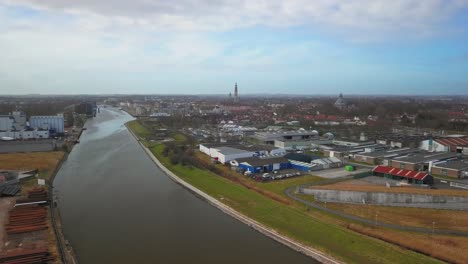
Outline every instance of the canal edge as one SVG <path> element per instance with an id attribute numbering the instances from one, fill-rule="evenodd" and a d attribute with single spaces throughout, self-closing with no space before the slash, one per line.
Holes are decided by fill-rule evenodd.
<path id="1" fill-rule="evenodd" d="M 274 230 L 239 212 L 211 196 L 185 181 L 164 166 L 144 144 L 140 140 L 138 136 L 125 124 L 126 128 L 154 163 L 173 181 L 185 188 L 198 197 L 202 199 L 223 212 L 224 213 L 251 227 L 264 235 L 296 251 L 313 258 L 322 263 L 336 264 L 341 263 L 332 257 L 315 249 L 293 240 L 286 236 L 278 233 Z"/>
<path id="2" fill-rule="evenodd" d="M 53 184 L 56 176 L 60 170 L 62 166 L 68 158 L 69 153 L 65 152 L 63 157 L 51 176 L 47 185 L 49 191 L 50 197 L 50 206 L 49 204 L 50 211 L 50 215 L 51 223 L 55 233 L 56 241 L 60 254 L 61 262 L 64 264 L 77 264 L 78 262 L 76 256 L 72 247 L 67 241 L 63 232 L 61 217 L 60 212 L 55 200 L 55 196 Z"/>

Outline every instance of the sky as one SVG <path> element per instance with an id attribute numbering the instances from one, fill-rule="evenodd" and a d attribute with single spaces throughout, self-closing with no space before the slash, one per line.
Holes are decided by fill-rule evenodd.
<path id="1" fill-rule="evenodd" d="M 229 94 L 237 81 L 240 94 L 379 94 L 427 95 L 468 94 L 468 0 L 277 0 L 73 0 L 0 0 L 0 94 Z"/>

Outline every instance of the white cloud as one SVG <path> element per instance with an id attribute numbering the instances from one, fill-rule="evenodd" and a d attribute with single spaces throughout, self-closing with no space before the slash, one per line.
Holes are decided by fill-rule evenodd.
<path id="1" fill-rule="evenodd" d="M 350 0 L 346 1 L 338 0 L 290 0 L 286 1 L 278 0 L 223 0 L 219 1 L 205 0 L 181 0 L 177 1 L 157 0 L 84 0 L 74 1 L 52 0 L 0 0 L 0 3 L 16 5 L 21 4 L 37 8 L 43 8 L 53 10 L 60 10 L 85 17 L 89 15 L 100 16 L 106 19 L 108 23 L 121 26 L 141 27 L 152 30 L 163 30 L 220 31 L 256 25 L 263 25 L 275 27 L 283 27 L 299 25 L 307 25 L 315 29 L 322 28 L 348 34 L 398 34 L 423 36 L 435 33 L 440 30 L 439 25 L 468 6 L 468 0 Z"/>

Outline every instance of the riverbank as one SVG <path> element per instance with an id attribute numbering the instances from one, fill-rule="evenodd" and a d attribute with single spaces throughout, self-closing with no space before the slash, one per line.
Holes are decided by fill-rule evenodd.
<path id="1" fill-rule="evenodd" d="M 54 171 L 52 175 L 49 180 L 48 188 L 50 196 L 50 207 L 49 205 L 51 223 L 53 227 L 56 238 L 57 244 L 59 250 L 62 263 L 67 264 L 74 264 L 78 263 L 77 259 L 72 247 L 67 241 L 63 232 L 61 218 L 59 209 L 56 204 L 54 191 L 53 187 L 53 183 L 56 176 L 63 164 L 68 158 L 68 152 L 64 156 Z"/>
<path id="2" fill-rule="evenodd" d="M 265 227 L 273 232 L 303 246 L 314 250 L 329 257 L 334 261 L 341 261 L 351 263 L 439 263 L 436 260 L 402 248 L 352 232 L 345 227 L 322 221 L 323 217 L 303 207 L 286 205 L 275 201 L 261 194 L 209 171 L 190 166 L 184 166 L 180 164 L 174 165 L 163 154 L 164 145 L 156 144 L 142 140 L 141 144 L 149 150 L 158 160 L 165 167 L 185 182 L 201 191 L 217 201 Z M 139 136 L 133 135 L 138 140 Z"/>
<path id="3" fill-rule="evenodd" d="M 196 195 L 227 214 L 248 225 L 263 234 L 295 250 L 311 257 L 323 263 L 341 263 L 336 260 L 316 250 L 299 243 L 285 236 L 278 233 L 274 230 L 265 226 L 254 220 L 244 215 L 230 207 L 222 203 L 195 187 L 186 182 L 176 175 L 162 164 L 154 155 L 140 140 L 137 135 L 136 136 L 130 128 L 128 132 L 130 132 L 154 163 L 168 176 L 177 183 L 184 187 Z"/>

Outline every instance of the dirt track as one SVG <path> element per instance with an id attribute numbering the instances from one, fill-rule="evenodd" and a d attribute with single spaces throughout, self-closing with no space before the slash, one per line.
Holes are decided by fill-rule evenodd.
<path id="1" fill-rule="evenodd" d="M 0 198 L 0 251 L 1 253 L 4 245 L 5 231 L 4 226 L 8 219 L 8 214 L 9 210 L 13 207 L 14 203 L 14 199 L 12 198 Z"/>

